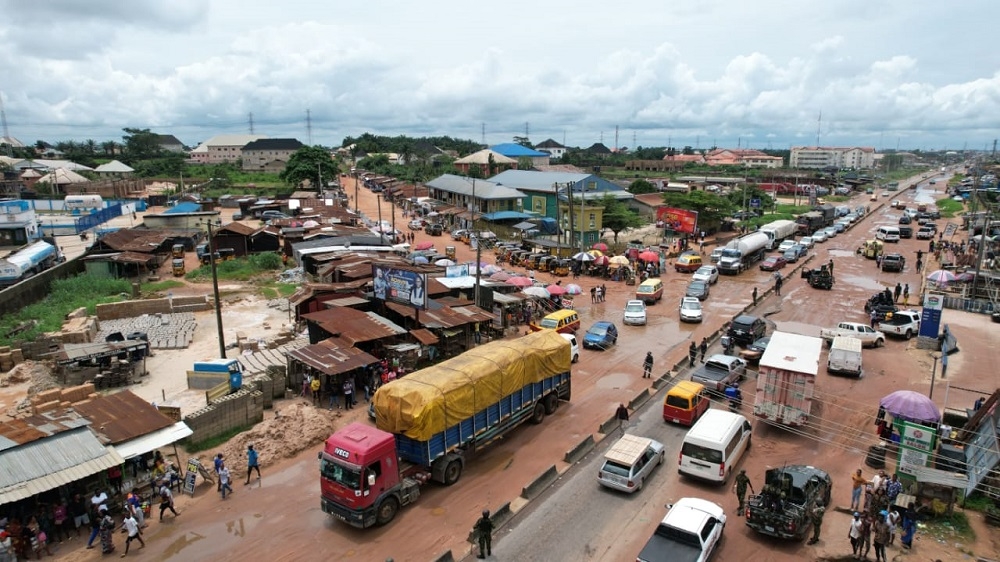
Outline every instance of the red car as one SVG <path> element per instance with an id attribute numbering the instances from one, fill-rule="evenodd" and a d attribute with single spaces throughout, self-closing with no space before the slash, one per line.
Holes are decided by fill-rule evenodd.
<path id="1" fill-rule="evenodd" d="M 783 257 L 779 256 L 770 256 L 763 261 L 759 266 L 762 271 L 775 271 L 784 267 L 788 263 Z"/>

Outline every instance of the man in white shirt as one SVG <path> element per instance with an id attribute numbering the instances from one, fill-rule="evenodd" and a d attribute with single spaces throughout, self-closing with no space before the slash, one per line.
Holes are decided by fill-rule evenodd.
<path id="1" fill-rule="evenodd" d="M 102 491 L 98 492 L 95 492 L 91 499 L 92 506 L 94 510 L 98 511 L 102 508 L 107 509 L 106 503 L 108 499 L 108 497 L 106 493 Z"/>
<path id="2" fill-rule="evenodd" d="M 130 512 L 126 512 L 124 520 L 124 528 L 127 529 L 127 535 L 125 551 L 121 556 L 123 558 L 126 556 L 129 550 L 130 544 L 133 540 L 138 540 L 140 543 L 140 548 L 144 548 L 145 544 L 141 536 L 141 530 L 138 523 Z"/>
<path id="3" fill-rule="evenodd" d="M 220 463 L 220 468 L 218 474 L 220 481 L 220 488 L 222 495 L 222 499 L 226 499 L 226 492 L 233 493 L 233 490 L 230 483 L 230 472 L 228 468 L 224 463 Z"/>

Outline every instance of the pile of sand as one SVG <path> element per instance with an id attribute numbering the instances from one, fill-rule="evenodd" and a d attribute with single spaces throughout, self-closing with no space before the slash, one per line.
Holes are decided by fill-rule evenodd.
<path id="1" fill-rule="evenodd" d="M 39 393 L 53 388 L 57 388 L 58 386 L 53 376 L 51 367 L 47 364 L 30 360 L 26 360 L 18 365 L 0 377 L 0 387 L 4 387 L 12 385 L 27 382 L 31 383 L 27 392 L 29 398 Z"/>
<path id="2" fill-rule="evenodd" d="M 249 430 L 234 437 L 219 449 L 206 451 L 210 463 L 217 453 L 222 452 L 231 470 L 235 473 L 242 474 L 246 466 L 246 453 L 248 444 L 253 444 L 259 455 L 260 466 L 264 467 L 294 456 L 306 449 L 320 446 L 337 428 L 345 424 L 340 419 L 340 412 L 315 407 L 305 403 L 276 405 L 277 418 L 269 412 L 265 413 L 266 419 Z"/>

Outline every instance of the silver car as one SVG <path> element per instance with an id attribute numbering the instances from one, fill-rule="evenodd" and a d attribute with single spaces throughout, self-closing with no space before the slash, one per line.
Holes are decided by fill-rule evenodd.
<path id="1" fill-rule="evenodd" d="M 692 277 L 692 280 L 697 281 L 704 281 L 713 284 L 717 283 L 719 276 L 718 268 L 713 265 L 703 265 L 696 270 Z"/>
<path id="2" fill-rule="evenodd" d="M 641 490 L 645 481 L 649 478 L 654 468 L 664 462 L 665 452 L 663 444 L 652 439 L 629 434 L 626 434 L 604 454 L 605 459 L 598 476 L 599 483 L 607 487 L 629 493 Z"/>

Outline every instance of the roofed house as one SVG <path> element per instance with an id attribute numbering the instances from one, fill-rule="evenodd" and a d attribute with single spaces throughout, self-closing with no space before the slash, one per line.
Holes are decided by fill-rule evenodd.
<path id="1" fill-rule="evenodd" d="M 524 219 L 531 217 L 521 211 L 525 194 L 511 187 L 505 186 L 491 181 L 448 174 L 444 174 L 426 183 L 429 196 L 446 204 L 465 209 L 465 211 L 455 216 L 460 219 L 471 220 L 473 209 L 480 215 L 509 211 L 520 214 L 516 217 L 507 217 Z"/>
<path id="2" fill-rule="evenodd" d="M 507 169 L 517 169 L 518 165 L 517 160 L 506 156 L 489 149 L 484 149 L 457 160 L 453 164 L 457 170 L 466 175 L 469 175 L 470 170 L 476 168 L 482 176 L 488 176 L 493 175 Z"/>
<path id="3" fill-rule="evenodd" d="M 752 149 L 716 149 L 709 152 L 705 155 L 705 162 L 710 166 L 718 166 L 727 165 L 760 168 L 780 168 L 783 164 L 783 159 L 778 156 L 771 156 L 761 151 Z"/>
<path id="4" fill-rule="evenodd" d="M 552 159 L 560 159 L 569 150 L 565 146 L 550 138 L 535 146 L 536 150 L 549 153 Z"/>
<path id="5" fill-rule="evenodd" d="M 550 153 L 541 151 L 515 143 L 503 143 L 489 147 L 493 151 L 515 160 L 526 158 L 531 161 L 532 165 L 549 165 Z"/>
<path id="6" fill-rule="evenodd" d="M 98 166 L 94 171 L 103 176 L 124 176 L 131 175 L 134 171 L 134 169 L 123 163 L 117 160 L 112 160 L 112 161 Z"/>
<path id="7" fill-rule="evenodd" d="M 215 164 L 220 163 L 235 162 L 242 157 L 242 148 L 251 142 L 268 137 L 261 135 L 223 134 L 225 135 L 217 135 L 202 143 L 191 152 L 191 157 L 195 162 Z"/>
<path id="8" fill-rule="evenodd" d="M 176 152 L 183 153 L 187 151 L 183 143 L 173 135 L 165 134 L 156 134 L 158 147 L 163 151 L 172 152 Z"/>
<path id="9" fill-rule="evenodd" d="M 262 138 L 248 143 L 241 149 L 242 169 L 248 171 L 283 172 L 292 154 L 304 146 L 301 142 L 293 138 Z"/>

